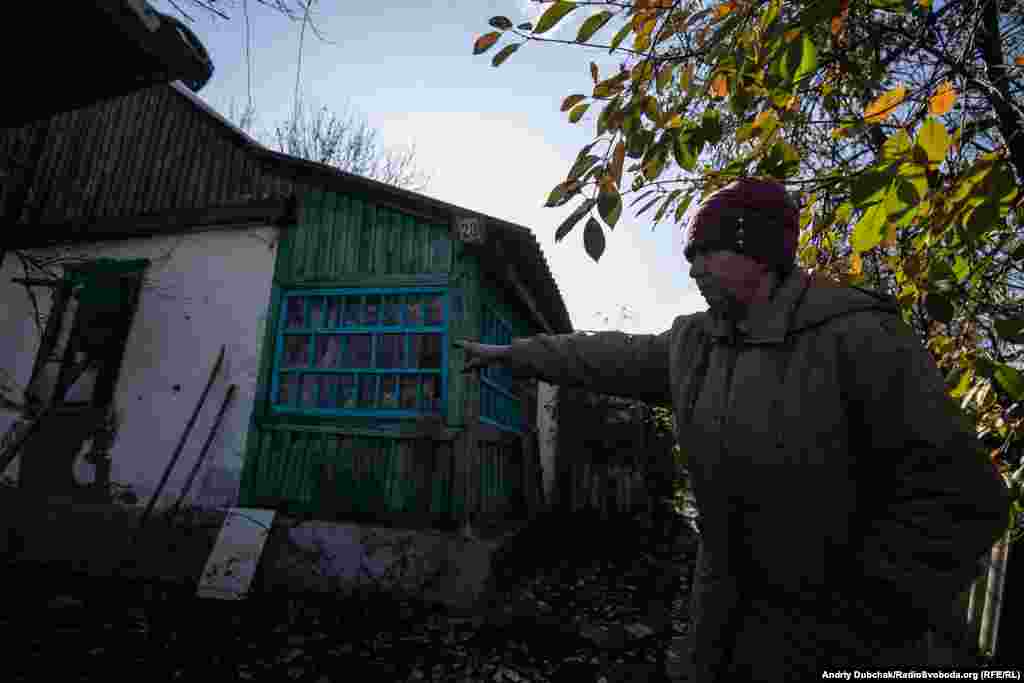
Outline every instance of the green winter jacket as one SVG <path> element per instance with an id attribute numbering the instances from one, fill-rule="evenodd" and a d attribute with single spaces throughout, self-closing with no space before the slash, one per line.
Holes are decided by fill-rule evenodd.
<path id="1" fill-rule="evenodd" d="M 658 335 L 629 335 L 617 332 L 537 336 L 513 341 L 506 364 L 513 374 L 674 406 L 679 442 L 689 459 L 693 490 L 701 520 L 701 542 L 692 608 L 696 681 L 794 681 L 819 677 L 821 669 L 924 664 L 923 634 L 979 572 L 977 563 L 1006 528 L 1009 518 L 1009 492 L 948 397 L 936 364 L 900 316 L 893 300 L 864 290 L 820 284 L 798 269 L 781 284 L 770 302 L 739 329 L 706 313 L 679 316 L 668 331 Z"/>

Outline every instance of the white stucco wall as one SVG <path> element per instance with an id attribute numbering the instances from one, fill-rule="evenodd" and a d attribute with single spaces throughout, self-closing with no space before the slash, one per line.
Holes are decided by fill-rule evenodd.
<path id="1" fill-rule="evenodd" d="M 538 380 L 537 409 L 537 421 L 540 463 L 542 468 L 542 477 L 545 502 L 551 502 L 555 483 L 555 466 L 557 435 L 557 421 L 556 417 L 557 403 L 557 386 Z"/>
<path id="2" fill-rule="evenodd" d="M 262 227 L 201 232 L 174 236 L 103 243 L 75 249 L 62 249 L 62 253 L 89 258 L 151 258 L 127 345 L 115 395 L 121 426 L 112 450 L 111 481 L 131 486 L 143 504 L 149 500 L 199 399 L 222 344 L 227 346 L 224 363 L 161 498 L 161 504 L 174 502 L 205 441 L 230 383 L 238 384 L 237 393 L 222 422 L 189 498 L 211 507 L 233 501 L 237 493 L 245 438 L 253 403 L 276 252 L 277 228 Z M 11 283 L 11 278 L 24 276 L 19 262 L 8 254 L 0 271 L 0 379 L 6 374 L 21 389 L 27 384 L 40 340 L 25 287 Z M 94 468 L 80 459 L 74 470 L 80 483 L 91 482 Z M 50 303 L 47 289 L 36 288 L 41 310 L 46 310 Z M 6 431 L 13 418 L 0 412 L 0 430 Z M 17 461 L 3 474 L 16 475 Z"/>

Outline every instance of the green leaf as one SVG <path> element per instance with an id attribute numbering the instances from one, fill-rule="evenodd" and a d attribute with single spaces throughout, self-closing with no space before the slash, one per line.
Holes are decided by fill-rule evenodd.
<path id="1" fill-rule="evenodd" d="M 882 159 L 889 161 L 900 161 L 906 159 L 912 147 L 912 144 L 909 136 L 904 129 L 900 129 L 888 138 L 883 145 L 882 152 Z"/>
<path id="2" fill-rule="evenodd" d="M 534 34 L 543 34 L 552 28 L 563 18 L 570 12 L 576 8 L 575 2 L 568 2 L 560 0 L 551 5 L 542 15 L 533 31 Z"/>
<path id="3" fill-rule="evenodd" d="M 964 227 L 965 227 L 971 238 L 977 239 L 993 228 L 1002 224 L 998 205 L 990 203 L 986 203 L 977 206 L 971 211 Z"/>
<path id="4" fill-rule="evenodd" d="M 566 97 L 563 101 L 560 107 L 560 112 L 567 112 L 574 106 L 586 99 L 586 96 L 582 94 L 573 94 Z"/>
<path id="5" fill-rule="evenodd" d="M 783 140 L 779 140 L 772 147 L 768 155 L 763 157 L 758 167 L 759 173 L 779 178 L 787 177 L 799 171 L 800 158 L 799 154 L 793 146 Z"/>
<path id="6" fill-rule="evenodd" d="M 684 216 L 691 203 L 693 198 L 693 194 L 686 194 L 677 206 L 675 213 L 675 219 L 677 223 L 682 222 Z"/>
<path id="7" fill-rule="evenodd" d="M 812 28 L 821 24 L 825 24 L 829 23 L 831 19 L 840 13 L 840 0 L 815 0 L 815 2 L 802 3 L 804 10 L 800 16 L 801 25 L 807 28 Z"/>
<path id="8" fill-rule="evenodd" d="M 917 203 L 923 201 L 928 192 L 928 181 L 925 168 L 915 163 L 902 163 L 898 168 L 896 179 L 899 184 L 899 191 L 904 199 L 910 203 Z"/>
<path id="9" fill-rule="evenodd" d="M 493 57 L 492 62 L 492 67 L 498 67 L 512 54 L 519 49 L 522 43 L 518 43 L 512 44 L 506 46 Z"/>
<path id="10" fill-rule="evenodd" d="M 596 219 L 590 217 L 585 226 L 583 237 L 585 252 L 597 263 L 605 250 L 606 243 L 602 228 Z"/>
<path id="11" fill-rule="evenodd" d="M 905 0 L 869 0 L 868 5 L 873 8 L 904 14 L 906 10 L 906 4 Z"/>
<path id="12" fill-rule="evenodd" d="M 660 147 L 653 148 L 647 159 L 643 164 L 642 171 L 645 177 L 649 181 L 655 180 L 660 176 L 664 169 L 667 159 L 667 149 Z"/>
<path id="13" fill-rule="evenodd" d="M 598 212 L 610 229 L 614 229 L 621 215 L 622 207 L 622 201 L 620 193 L 616 190 L 612 189 L 608 189 L 599 193 L 598 202 Z"/>
<path id="14" fill-rule="evenodd" d="M 631 22 L 627 22 L 616 34 L 613 38 L 610 44 L 609 54 L 613 53 L 614 51 L 632 30 Z"/>
<path id="15" fill-rule="evenodd" d="M 686 131 L 680 128 L 673 142 L 673 155 L 678 165 L 682 168 L 688 171 L 693 171 L 696 165 L 697 157 L 691 144 L 691 135 Z"/>
<path id="16" fill-rule="evenodd" d="M 568 216 L 557 229 L 555 235 L 555 242 L 560 242 L 593 207 L 596 203 L 596 199 L 587 199 Z"/>
<path id="17" fill-rule="evenodd" d="M 658 94 L 662 94 L 666 87 L 671 81 L 673 69 L 671 65 L 664 65 L 658 72 L 656 79 L 656 91 Z"/>
<path id="18" fill-rule="evenodd" d="M 682 191 L 680 188 L 672 191 L 656 212 L 654 221 L 656 224 L 661 221 L 664 215 L 670 208 L 678 196 Z"/>
<path id="19" fill-rule="evenodd" d="M 930 165 L 937 167 L 945 158 L 951 143 L 951 138 L 945 126 L 935 118 L 927 118 L 919 129 L 916 140 L 916 145 L 925 152 Z"/>
<path id="20" fill-rule="evenodd" d="M 925 308 L 929 316 L 938 322 L 947 323 L 951 321 L 955 314 L 955 310 L 951 301 L 944 293 L 932 291 L 926 294 L 925 303 Z"/>
<path id="21" fill-rule="evenodd" d="M 1021 372 L 1010 366 L 1002 363 L 997 363 L 995 367 L 994 378 L 999 385 L 1010 397 L 1013 401 L 1019 401 L 1024 395 L 1024 377 Z"/>
<path id="22" fill-rule="evenodd" d="M 702 144 L 714 145 L 720 141 L 722 136 L 723 132 L 720 116 L 717 110 L 713 109 L 708 109 L 703 113 L 699 133 L 699 139 Z"/>
<path id="23" fill-rule="evenodd" d="M 485 52 L 495 44 L 501 35 L 499 32 L 491 32 L 480 36 L 474 43 L 473 52 L 474 56 Z"/>
<path id="24" fill-rule="evenodd" d="M 594 166 L 601 159 L 597 156 L 593 155 L 586 155 L 576 161 L 571 169 L 567 179 L 567 181 L 575 180 L 584 174 Z"/>
<path id="25" fill-rule="evenodd" d="M 993 323 L 998 336 L 1011 343 L 1019 344 L 1024 343 L 1024 335 L 1020 334 L 1024 331 L 1024 318 L 1011 318 L 1007 319 L 998 319 Z"/>
<path id="26" fill-rule="evenodd" d="M 817 50 L 813 42 L 807 36 L 802 34 L 799 40 L 792 41 L 785 50 L 779 63 L 780 72 L 786 82 L 792 84 L 796 84 L 816 71 L 818 62 Z"/>
<path id="27" fill-rule="evenodd" d="M 591 37 L 607 23 L 614 14 L 606 10 L 597 13 L 588 18 L 582 25 L 579 30 L 576 39 L 576 43 L 582 43 L 587 41 Z"/>
<path id="28" fill-rule="evenodd" d="M 853 184 L 851 190 L 851 203 L 856 208 L 864 208 L 868 205 L 881 201 L 890 186 L 894 176 L 893 168 L 885 168 L 881 170 L 871 168 L 860 174 Z"/>
<path id="29" fill-rule="evenodd" d="M 569 116 L 569 120 L 572 124 L 578 122 L 590 106 L 590 103 L 584 103 L 576 106 L 570 111 Z"/>
<path id="30" fill-rule="evenodd" d="M 861 253 L 868 251 L 878 245 L 884 236 L 884 232 L 888 214 L 886 203 L 889 193 L 887 191 L 886 197 L 867 208 L 854 228 L 851 240 L 851 244 L 856 252 Z"/>
<path id="31" fill-rule="evenodd" d="M 546 207 L 557 207 L 565 204 L 574 196 L 578 193 L 582 185 L 580 183 L 568 182 L 563 182 L 556 186 L 549 195 L 544 205 Z"/>
<path id="32" fill-rule="evenodd" d="M 495 16 L 488 21 L 489 25 L 497 29 L 504 31 L 512 28 L 513 24 L 507 17 L 501 16 Z"/>

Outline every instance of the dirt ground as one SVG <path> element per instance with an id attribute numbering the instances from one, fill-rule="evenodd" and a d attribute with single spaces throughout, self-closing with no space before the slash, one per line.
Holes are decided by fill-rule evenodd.
<path id="1" fill-rule="evenodd" d="M 199 600 L 190 585 L 140 584 L 78 576 L 54 568 L 10 566 L 5 569 L 5 606 L 0 619 L 5 655 L 5 681 L 93 681 L 139 677 L 149 681 L 306 681 L 317 683 L 346 680 L 381 681 L 624 681 L 686 680 L 679 652 L 688 630 L 687 612 L 692 545 L 680 543 L 653 548 L 636 546 L 623 555 L 612 542 L 588 557 L 548 557 L 544 567 L 504 571 L 486 604 L 471 613 L 456 614 L 434 606 L 366 592 L 346 597 L 259 595 L 237 602 Z"/>

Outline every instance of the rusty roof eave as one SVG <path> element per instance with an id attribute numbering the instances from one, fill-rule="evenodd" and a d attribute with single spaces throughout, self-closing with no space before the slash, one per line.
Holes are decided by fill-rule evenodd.
<path id="1" fill-rule="evenodd" d="M 349 173 L 333 167 L 302 159 L 271 150 L 256 144 L 253 151 L 267 163 L 279 168 L 284 166 L 290 169 L 295 178 L 307 181 L 319 179 L 325 186 L 335 190 L 358 192 L 374 196 L 379 200 L 398 209 L 412 212 L 432 220 L 450 222 L 454 216 L 477 215 L 489 225 L 488 233 L 497 235 L 500 242 L 488 241 L 484 248 L 490 250 L 496 257 L 516 260 L 523 266 L 523 274 L 537 308 L 546 307 L 537 323 L 552 333 L 572 333 L 572 324 L 560 292 L 551 273 L 539 243 L 531 230 L 522 226 L 368 178 Z M 524 298 L 518 288 L 523 282 L 507 275 L 503 269 L 498 269 L 497 273 L 519 298 Z"/>
<path id="2" fill-rule="evenodd" d="M 572 325 L 560 291 L 552 275 L 539 243 L 531 230 L 525 227 L 441 201 L 434 198 L 325 165 L 275 151 L 264 146 L 212 108 L 206 102 L 179 83 L 171 83 L 169 87 L 216 121 L 262 163 L 265 169 L 300 182 L 317 184 L 327 189 L 362 193 L 372 196 L 377 202 L 418 216 L 425 219 L 447 223 L 455 216 L 476 215 L 497 231 L 505 245 L 501 247 L 489 242 L 489 248 L 501 250 L 505 257 L 515 259 L 522 267 L 520 273 L 527 282 L 538 308 L 546 308 L 542 316 L 555 333 L 567 333 L 572 331 Z M 516 285 L 502 273 L 498 273 L 509 287 L 516 290 Z"/>

